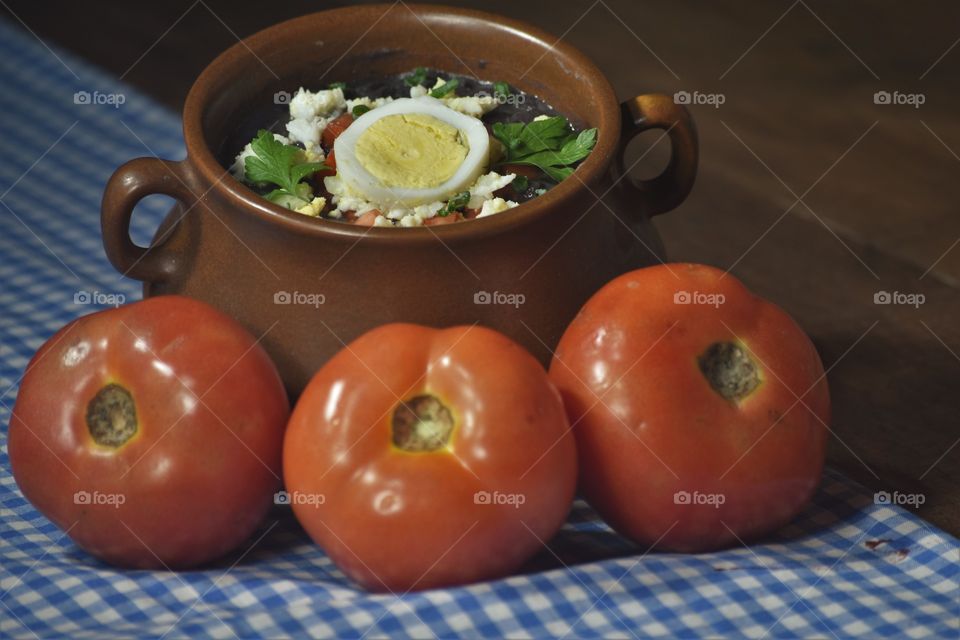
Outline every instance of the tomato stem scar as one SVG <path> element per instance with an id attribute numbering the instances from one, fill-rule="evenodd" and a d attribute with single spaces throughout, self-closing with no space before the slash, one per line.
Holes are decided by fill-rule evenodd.
<path id="1" fill-rule="evenodd" d="M 751 394 L 761 382 L 759 368 L 743 347 L 732 342 L 717 342 L 710 345 L 698 358 L 699 368 L 713 390 L 728 401 L 738 403 Z"/>
<path id="2" fill-rule="evenodd" d="M 87 426 L 93 440 L 100 445 L 113 448 L 118 448 L 130 440 L 137 432 L 138 426 L 135 403 L 129 391 L 117 383 L 111 383 L 102 387 L 87 405 L 86 420 Z"/>
<path id="3" fill-rule="evenodd" d="M 447 447 L 454 424 L 454 420 L 451 411 L 435 395 L 423 394 L 402 402 L 394 410 L 392 421 L 392 443 L 399 449 L 410 452 L 430 452 Z"/>

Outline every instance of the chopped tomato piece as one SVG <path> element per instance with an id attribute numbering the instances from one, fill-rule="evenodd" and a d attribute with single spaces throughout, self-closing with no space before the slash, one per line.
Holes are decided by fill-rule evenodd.
<path id="1" fill-rule="evenodd" d="M 322 133 L 321 140 L 325 149 L 332 150 L 335 139 L 347 128 L 351 125 L 354 119 L 350 113 L 345 113 L 336 118 L 328 124 Z"/>
<path id="2" fill-rule="evenodd" d="M 464 219 L 460 213 L 452 213 L 446 216 L 440 216 L 438 215 L 424 220 L 423 223 L 426 226 L 442 225 L 460 221 Z"/>
<path id="3" fill-rule="evenodd" d="M 382 213 L 378 210 L 374 209 L 366 212 L 356 217 L 352 223 L 362 226 L 373 226 L 376 219 Z"/>
<path id="4" fill-rule="evenodd" d="M 324 185 L 323 178 L 336 175 L 336 163 L 333 149 L 330 150 L 325 159 L 324 162 L 330 169 L 318 171 L 311 175 L 309 179 L 317 192 L 317 195 L 323 195 L 319 192 L 326 192 L 325 183 Z"/>

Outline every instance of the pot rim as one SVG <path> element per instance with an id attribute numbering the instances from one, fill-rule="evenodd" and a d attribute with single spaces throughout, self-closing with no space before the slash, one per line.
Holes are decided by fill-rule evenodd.
<path id="1" fill-rule="evenodd" d="M 552 55 L 562 57 L 576 80 L 584 84 L 584 93 L 594 95 L 599 116 L 597 141 L 593 150 L 572 175 L 544 194 L 521 204 L 507 216 L 496 215 L 455 224 L 406 228 L 364 227 L 337 221 L 308 217 L 271 203 L 232 177 L 216 158 L 206 142 L 202 122 L 205 109 L 212 99 L 217 77 L 235 77 L 251 64 L 257 64 L 257 51 L 282 39 L 290 28 L 315 21 L 319 26 L 323 19 L 354 14 L 372 13 L 380 17 L 397 7 L 395 3 L 345 7 L 312 13 L 276 24 L 243 39 L 216 57 L 197 78 L 187 95 L 183 115 L 183 129 L 188 161 L 206 183 L 204 197 L 213 191 L 228 203 L 266 222 L 298 233 L 353 242 L 398 243 L 418 244 L 435 239 L 450 241 L 479 238 L 504 232 L 539 220 L 594 186 L 608 169 L 619 143 L 621 122 L 620 105 L 607 78 L 589 58 L 574 47 L 531 24 L 492 13 L 440 5 L 401 4 L 426 24 L 432 19 L 459 18 L 482 24 L 509 37 L 524 39 L 540 45 Z"/>

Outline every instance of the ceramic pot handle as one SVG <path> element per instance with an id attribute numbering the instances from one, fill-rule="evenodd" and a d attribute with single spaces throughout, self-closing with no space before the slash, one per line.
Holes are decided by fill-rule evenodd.
<path id="1" fill-rule="evenodd" d="M 187 209 L 197 201 L 193 189 L 189 186 L 195 183 L 190 165 L 185 162 L 177 162 L 153 158 L 139 158 L 130 161 L 118 168 L 107 183 L 101 206 L 101 230 L 106 255 L 114 267 L 123 275 L 146 282 L 156 282 L 168 279 L 176 271 L 177 261 L 175 255 L 165 249 L 166 239 L 148 248 L 136 245 L 129 236 L 130 222 L 134 207 L 143 198 L 152 194 L 164 194 L 177 199 Z"/>
<path id="2" fill-rule="evenodd" d="M 623 124 L 620 148 L 615 159 L 620 184 L 625 185 L 625 190 L 636 196 L 638 207 L 648 216 L 655 216 L 673 209 L 685 199 L 691 190 L 696 176 L 699 153 L 698 137 L 694 123 L 687 109 L 677 104 L 668 96 L 660 94 L 646 94 L 627 100 L 621 104 Z M 666 130 L 671 143 L 671 157 L 668 165 L 659 176 L 647 180 L 633 181 L 625 174 L 624 152 L 629 142 L 637 135 L 652 128 Z"/>

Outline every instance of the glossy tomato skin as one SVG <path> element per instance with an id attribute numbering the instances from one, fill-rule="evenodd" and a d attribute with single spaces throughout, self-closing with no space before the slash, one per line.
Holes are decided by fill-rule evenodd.
<path id="1" fill-rule="evenodd" d="M 8 446 L 13 474 L 25 497 L 85 550 L 111 564 L 139 568 L 185 568 L 216 559 L 244 542 L 262 520 L 280 483 L 283 432 L 290 405 L 276 369 L 256 340 L 239 324 L 207 304 L 181 297 L 167 295 L 92 314 L 69 323 L 41 347 L 28 366 L 11 418 Z M 128 390 L 136 407 L 137 433 L 117 448 L 95 442 L 85 419 L 89 403 L 102 387 L 113 382 Z"/>
<path id="2" fill-rule="evenodd" d="M 569 510 L 576 485 L 576 453 L 560 397 L 536 359 L 504 336 L 481 326 L 434 329 L 408 324 L 391 324 L 367 332 L 330 360 L 312 379 L 294 409 L 284 444 L 284 476 L 295 514 L 308 533 L 349 577 L 369 590 L 398 592 L 466 583 L 506 575 L 518 567 L 558 531 Z M 450 408 L 456 423 L 446 450 L 405 452 L 392 444 L 392 418 L 399 403 L 429 393 Z"/>
<path id="3" fill-rule="evenodd" d="M 562 393 L 578 444 L 583 495 L 612 527 L 644 546 L 656 544 L 659 549 L 694 552 L 726 547 L 774 531 L 796 515 L 818 485 L 823 466 L 830 413 L 829 393 L 821 362 L 811 340 L 783 310 L 751 294 L 738 280 L 710 266 L 673 264 L 632 271 L 610 282 L 589 300 L 561 338 L 549 374 Z M 761 383 L 738 403 L 715 392 L 703 374 L 698 359 L 713 343 L 732 341 L 743 345 L 759 369 Z"/>

